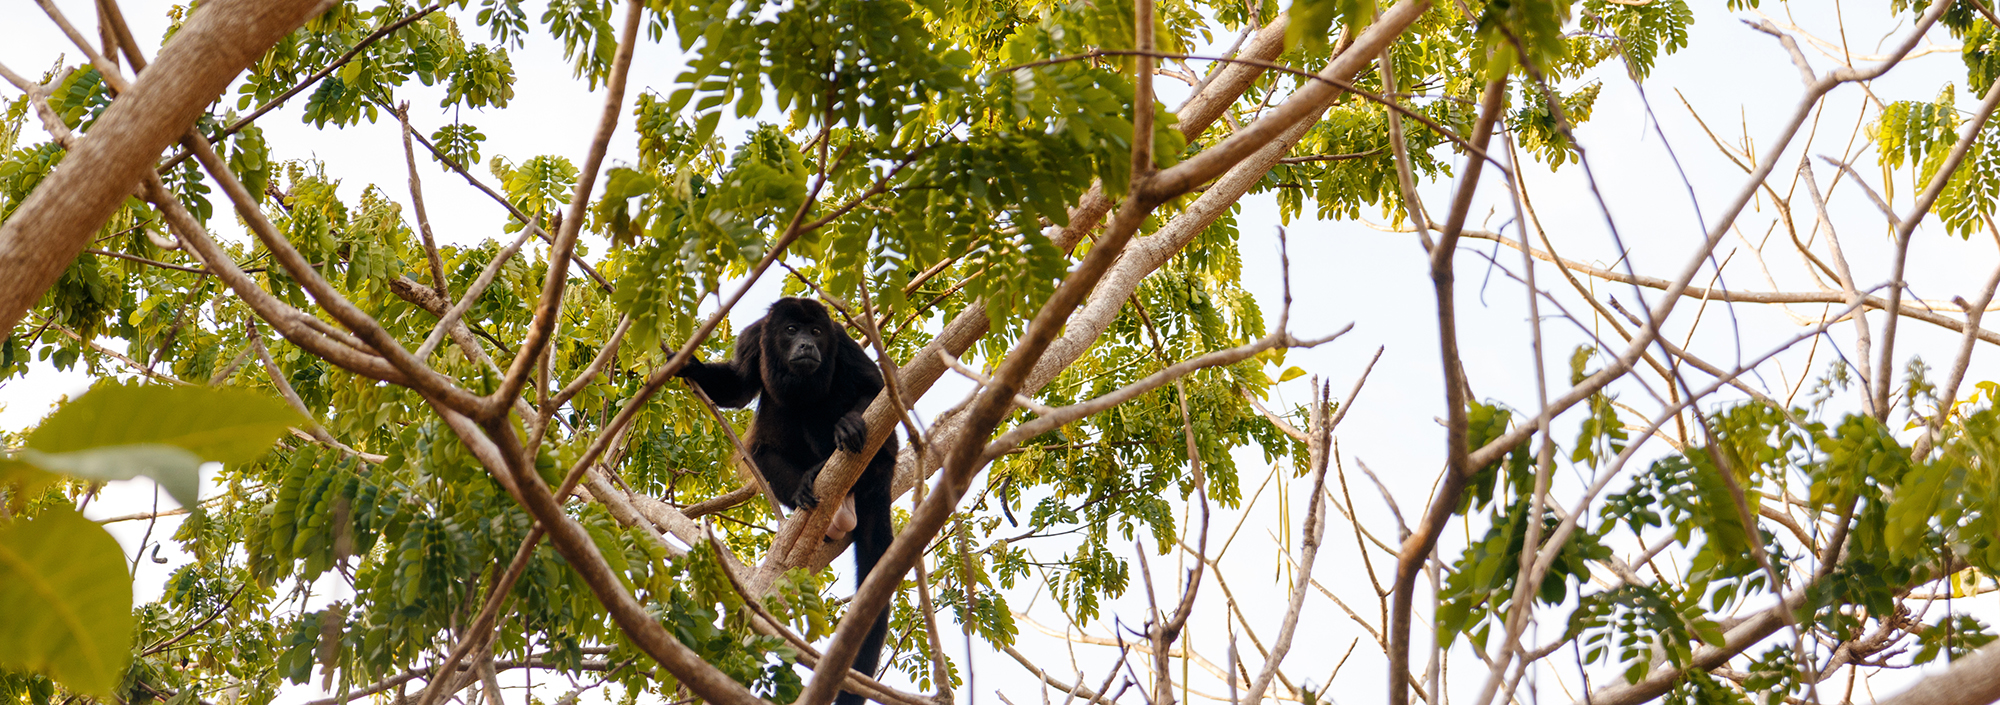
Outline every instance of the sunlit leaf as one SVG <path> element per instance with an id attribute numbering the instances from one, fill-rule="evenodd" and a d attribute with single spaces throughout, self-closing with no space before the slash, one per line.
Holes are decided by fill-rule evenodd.
<path id="1" fill-rule="evenodd" d="M 69 508 L 54 508 L 33 519 L 0 526 L 0 606 L 0 667 L 45 673 L 63 685 L 79 692 L 109 699 L 130 655 L 132 632 L 132 589 L 122 551 L 115 540 L 103 529 Z"/>

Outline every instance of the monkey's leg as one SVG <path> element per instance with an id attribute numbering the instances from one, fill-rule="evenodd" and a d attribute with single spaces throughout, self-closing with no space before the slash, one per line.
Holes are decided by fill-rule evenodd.
<path id="1" fill-rule="evenodd" d="M 803 466 L 788 457 L 775 446 L 759 443 L 751 448 L 753 465 L 769 485 L 776 496 L 789 507 L 810 509 L 818 505 L 818 501 L 812 490 L 812 483 L 819 469 L 819 465 Z"/>

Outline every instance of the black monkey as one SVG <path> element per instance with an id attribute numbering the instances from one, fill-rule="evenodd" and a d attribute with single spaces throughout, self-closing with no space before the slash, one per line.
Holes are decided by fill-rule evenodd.
<path id="1" fill-rule="evenodd" d="M 812 488 L 822 467 L 836 447 L 849 452 L 860 451 L 868 433 L 862 415 L 884 385 L 880 369 L 816 300 L 783 297 L 771 306 L 766 316 L 742 330 L 735 346 L 734 359 L 723 363 L 692 362 L 679 374 L 697 384 L 719 405 L 738 408 L 759 399 L 747 442 L 752 462 L 780 499 L 790 507 L 812 508 L 820 503 Z M 893 539 L 890 489 L 894 474 L 897 440 L 892 433 L 857 480 L 828 531 L 831 539 L 852 528 L 858 586 L 868 576 Z M 874 676 L 889 621 L 886 609 L 868 633 L 852 668 Z M 859 705 L 865 699 L 851 692 L 841 692 L 836 705 Z"/>

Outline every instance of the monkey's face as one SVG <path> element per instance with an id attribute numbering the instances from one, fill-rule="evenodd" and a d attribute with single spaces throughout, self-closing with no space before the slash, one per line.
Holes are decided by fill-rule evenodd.
<path id="1" fill-rule="evenodd" d="M 808 374 L 818 370 L 830 350 L 828 326 L 815 322 L 786 321 L 783 327 L 777 331 L 784 362 L 794 374 Z"/>

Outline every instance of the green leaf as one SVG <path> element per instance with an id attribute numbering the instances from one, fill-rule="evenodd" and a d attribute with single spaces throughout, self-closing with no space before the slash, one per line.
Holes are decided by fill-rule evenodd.
<path id="1" fill-rule="evenodd" d="M 189 451 L 175 446 L 159 444 L 133 444 L 120 446 L 108 446 L 66 453 L 46 453 L 31 449 L 16 451 L 11 460 L 32 465 L 44 471 L 95 480 L 127 480 L 142 475 L 153 479 L 184 507 L 193 508 L 198 502 L 198 470 L 202 460 Z"/>
<path id="2" fill-rule="evenodd" d="M 721 116 L 720 112 L 710 112 L 703 115 L 698 119 L 695 130 L 695 142 L 706 142 L 712 136 Z"/>
<path id="3" fill-rule="evenodd" d="M 2000 72 L 2000 31 L 1990 24 L 1981 22 L 1975 25 L 1965 36 L 1960 56 L 1967 69 L 1967 78 L 1972 94 L 1982 94 L 1988 90 Z"/>
<path id="4" fill-rule="evenodd" d="M 1889 169 L 1901 168 L 1905 163 L 1922 164 L 1933 151 L 1944 152 L 1957 137 L 1955 130 L 1959 121 L 1954 108 L 1954 88 L 1948 84 L 1931 104 L 1914 101 L 1899 101 L 1883 106 L 1880 117 L 1868 127 L 1868 135 L 1878 141 L 1878 162 Z"/>
<path id="5" fill-rule="evenodd" d="M 1720 624 L 1707 619 L 1695 619 L 1690 622 L 1690 627 L 1694 634 L 1705 643 L 1718 646 L 1726 644 L 1726 634 Z"/>
<path id="6" fill-rule="evenodd" d="M 650 174 L 629 168 L 619 167 L 608 170 L 606 177 L 606 184 L 604 188 L 604 199 L 609 200 L 620 200 L 627 199 L 650 192 L 658 186 L 658 179 Z"/>
<path id="7" fill-rule="evenodd" d="M 56 507 L 34 519 L 0 527 L 0 606 L 0 668 L 43 672 L 72 690 L 109 700 L 130 656 L 133 623 L 131 582 L 118 544 L 104 529 L 66 507 Z"/>
<path id="8" fill-rule="evenodd" d="M 247 390 L 198 387 L 106 383 L 63 405 L 28 436 L 26 446 L 45 453 L 58 454 L 110 446 L 161 444 L 183 448 L 201 459 L 225 463 L 249 462 L 261 456 L 288 427 L 304 423 L 298 414 L 282 403 Z"/>
<path id="9" fill-rule="evenodd" d="M 1278 379 L 1279 382 L 1285 382 L 1305 375 L 1307 373 L 1301 367 L 1293 366 L 1284 370 L 1280 375 Z"/>
<path id="10" fill-rule="evenodd" d="M 1479 54 L 1491 56 L 1487 66 L 1489 79 L 1509 69 L 1523 58 L 1520 53 L 1526 51 L 1526 59 L 1545 69 L 1567 56 L 1569 46 L 1563 39 L 1562 29 L 1571 16 L 1571 2 L 1567 0 L 1495 0 L 1486 5 L 1477 22 L 1476 36 L 1481 48 Z"/>
<path id="11" fill-rule="evenodd" d="M 1951 234 L 1967 238 L 1994 213 L 1996 200 L 2000 200 L 2000 131 L 1990 126 L 1982 131 L 1952 175 L 1933 208 Z M 1935 149 L 1924 164 L 1927 174 L 1935 174 L 1945 159 L 1949 149 Z"/>
<path id="12" fill-rule="evenodd" d="M 1297 0 L 1290 5 L 1288 12 L 1290 16 L 1287 34 L 1287 46 L 1297 46 L 1301 44 L 1316 51 L 1324 50 L 1330 44 L 1333 20 L 1339 18 L 1352 36 L 1373 20 L 1377 5 L 1373 0 Z"/>

